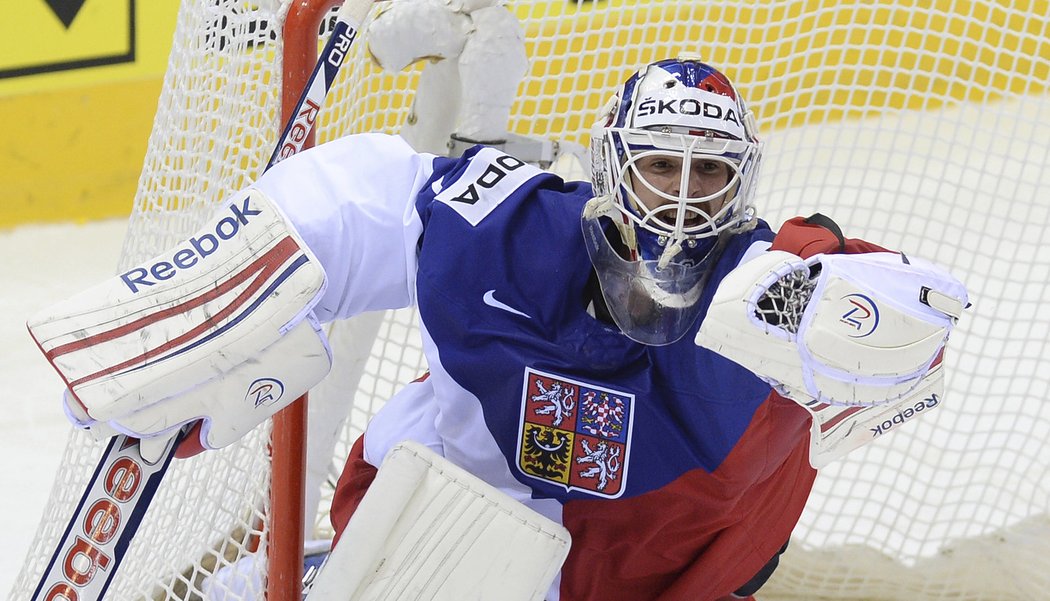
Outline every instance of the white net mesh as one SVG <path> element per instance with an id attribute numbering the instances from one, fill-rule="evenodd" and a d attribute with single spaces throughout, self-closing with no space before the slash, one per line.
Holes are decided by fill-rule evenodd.
<path id="1" fill-rule="evenodd" d="M 760 214 L 775 226 L 791 216 L 819 211 L 832 217 L 851 235 L 943 263 L 969 286 L 974 305 L 957 330 L 948 359 L 948 388 L 941 409 L 823 470 L 782 566 L 762 593 L 762 599 L 1050 599 L 1050 321 L 1042 310 L 1050 295 L 1050 108 L 1050 6 L 1044 1 L 887 0 L 879 3 L 803 0 L 698 2 L 662 0 L 573 2 L 512 0 L 509 5 L 526 29 L 530 66 L 511 119 L 512 132 L 584 143 L 593 116 L 616 86 L 640 64 L 688 51 L 725 70 L 755 110 L 767 148 L 758 197 Z M 276 140 L 283 4 L 212 0 L 184 4 L 122 260 L 124 265 L 141 261 L 189 234 L 217 202 L 258 175 Z M 174 463 L 108 594 L 111 599 L 262 598 L 264 562 L 240 563 L 240 575 L 217 584 L 227 595 L 204 591 L 205 575 L 249 553 L 267 536 L 269 468 L 264 427 L 240 445 Z M 320 433 L 317 480 L 326 480 L 375 409 L 400 385 L 423 369 L 409 311 L 382 321 L 367 317 L 331 334 L 343 368 L 311 397 L 347 403 L 347 391 L 357 389 L 345 430 Z M 358 43 L 323 113 L 320 141 L 358 130 L 395 132 L 408 113 L 419 67 L 397 75 L 382 74 L 366 60 Z M 41 528 L 11 598 L 28 598 L 102 448 L 73 434 Z M 310 536 L 326 536 L 324 510 Z M 379 334 L 370 358 L 362 355 L 375 331 Z"/>

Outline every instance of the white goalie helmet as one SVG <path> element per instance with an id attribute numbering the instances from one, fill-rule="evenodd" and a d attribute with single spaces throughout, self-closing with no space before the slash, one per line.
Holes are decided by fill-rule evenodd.
<path id="1" fill-rule="evenodd" d="M 630 77 L 610 101 L 591 132 L 592 180 L 595 196 L 584 209 L 583 222 L 586 245 L 600 281 L 604 299 L 617 326 L 633 340 L 652 345 L 668 344 L 681 338 L 699 315 L 699 297 L 709 272 L 730 235 L 755 227 L 753 201 L 761 152 L 753 117 L 729 79 L 716 69 L 694 58 L 675 58 L 652 63 Z"/>

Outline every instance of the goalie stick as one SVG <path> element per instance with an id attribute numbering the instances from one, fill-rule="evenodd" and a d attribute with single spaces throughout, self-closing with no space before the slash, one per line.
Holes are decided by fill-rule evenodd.
<path id="1" fill-rule="evenodd" d="M 73 600 L 94 601 L 103 599 L 179 445 L 188 436 L 188 426 L 161 447 L 153 440 L 147 453 L 139 440 L 125 435 L 118 435 L 111 438 L 41 577 L 32 597 L 33 601 Z M 303 149 L 316 122 L 316 118 L 336 76 L 371 7 L 373 0 L 348 0 L 338 10 L 334 27 L 264 170 Z"/>

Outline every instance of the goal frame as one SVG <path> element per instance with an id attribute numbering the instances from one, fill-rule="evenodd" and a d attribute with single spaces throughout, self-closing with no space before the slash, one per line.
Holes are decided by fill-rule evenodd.
<path id="1" fill-rule="evenodd" d="M 308 393 L 272 418 L 271 443 L 271 486 L 270 540 L 268 545 L 266 594 L 268 601 L 300 601 L 302 593 L 305 533 L 307 430 Z M 340 0 L 298 0 L 291 4 L 281 30 L 283 41 L 280 124 L 289 121 L 318 58 L 317 33 L 327 13 L 334 7 L 341 4 Z M 315 145 L 316 131 L 310 131 L 304 145 L 304 149 Z"/>

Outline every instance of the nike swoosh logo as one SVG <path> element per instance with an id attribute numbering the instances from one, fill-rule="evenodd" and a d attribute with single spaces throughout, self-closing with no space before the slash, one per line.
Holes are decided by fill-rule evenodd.
<path id="1" fill-rule="evenodd" d="M 494 295 L 495 289 L 486 292 L 483 296 L 483 301 L 486 305 L 518 315 L 522 316 L 528 319 L 532 319 L 529 315 L 505 304 L 495 299 Z"/>

